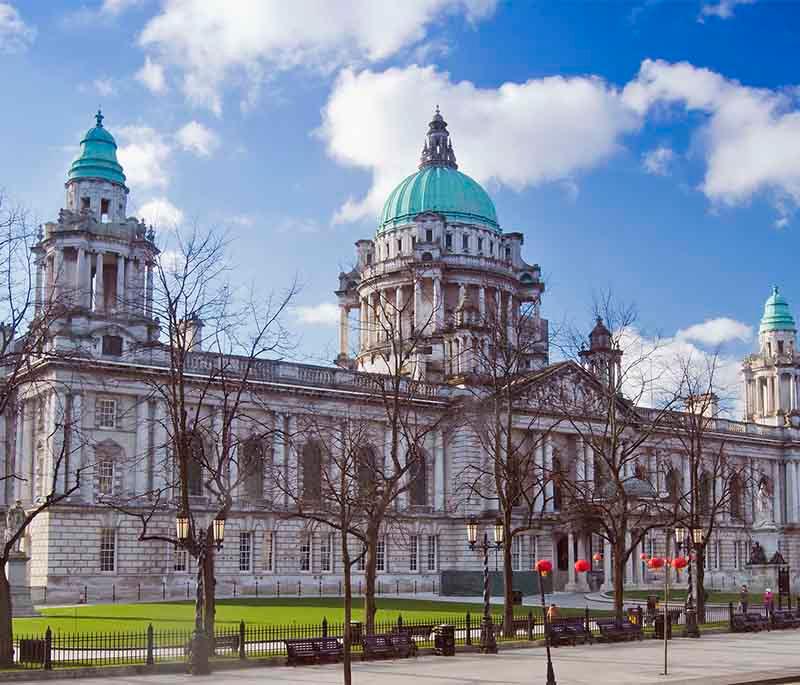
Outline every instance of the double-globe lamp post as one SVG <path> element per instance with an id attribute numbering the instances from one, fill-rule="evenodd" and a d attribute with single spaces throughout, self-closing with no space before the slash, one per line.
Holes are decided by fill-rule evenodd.
<path id="1" fill-rule="evenodd" d="M 488 563 L 488 554 L 490 549 L 498 549 L 502 547 L 504 542 L 504 524 L 498 517 L 494 525 L 494 543 L 489 542 L 488 532 L 484 531 L 482 541 L 478 543 L 478 521 L 474 517 L 467 520 L 467 540 L 471 550 L 479 549 L 483 554 L 483 595 L 484 603 L 480 637 L 480 653 L 497 653 L 497 645 L 491 616 L 489 572 Z"/>
<path id="2" fill-rule="evenodd" d="M 674 529 L 677 552 L 680 554 L 685 544 L 689 552 L 688 557 L 688 596 L 686 606 L 686 636 L 696 638 L 701 637 L 698 624 L 696 596 L 693 581 L 692 565 L 696 562 L 696 549 L 704 543 L 704 529 L 700 527 L 686 528 L 682 526 L 678 526 Z"/>
<path id="3" fill-rule="evenodd" d="M 194 544 L 198 560 L 197 583 L 197 590 L 195 608 L 195 628 L 192 640 L 190 660 L 190 671 L 192 675 L 208 675 L 210 671 L 209 657 L 210 653 L 210 639 L 206 634 L 203 621 L 205 572 L 205 562 L 210 543 L 214 544 L 217 550 L 221 550 L 224 539 L 225 519 L 218 517 L 213 520 L 211 540 L 207 534 L 206 527 L 202 526 L 194 537 Z M 192 534 L 192 525 L 188 514 L 181 512 L 176 518 L 176 529 L 177 537 L 181 545 L 185 547 L 191 542 Z"/>

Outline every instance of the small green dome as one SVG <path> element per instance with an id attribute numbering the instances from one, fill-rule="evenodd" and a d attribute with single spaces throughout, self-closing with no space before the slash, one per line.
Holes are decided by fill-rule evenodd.
<path id="1" fill-rule="evenodd" d="M 102 125 L 103 116 L 99 109 L 96 118 L 96 126 L 87 132 L 81 142 L 81 151 L 72 164 L 68 173 L 68 180 L 74 180 L 84 178 L 99 178 L 124 185 L 126 179 L 121 166 L 117 160 L 117 145 L 112 135 Z"/>
<path id="2" fill-rule="evenodd" d="M 451 220 L 481 225 L 500 233 L 495 207 L 487 192 L 476 181 L 459 171 L 446 123 L 437 107 L 426 137 L 418 171 L 404 179 L 388 196 L 379 220 L 378 233 L 412 221 L 414 217 L 425 212 L 438 212 Z"/>
<path id="3" fill-rule="evenodd" d="M 765 303 L 764 312 L 760 325 L 760 333 L 775 331 L 796 331 L 795 322 L 790 310 L 787 302 L 783 296 L 779 294 L 778 286 L 774 286 L 772 293 Z"/>
<path id="4" fill-rule="evenodd" d="M 391 192 L 385 203 L 378 227 L 379 233 L 408 222 L 415 216 L 428 211 L 441 213 L 452 220 L 483 225 L 500 233 L 495 207 L 487 192 L 473 179 L 455 169 L 444 166 L 428 166 L 407 177 Z"/>

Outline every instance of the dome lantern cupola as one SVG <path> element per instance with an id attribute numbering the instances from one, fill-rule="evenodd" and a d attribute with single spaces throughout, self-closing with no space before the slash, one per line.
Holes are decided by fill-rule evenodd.
<path id="1" fill-rule="evenodd" d="M 764 333 L 774 331 L 796 331 L 795 322 L 787 301 L 779 292 L 778 286 L 773 286 L 772 293 L 765 303 L 763 316 L 760 323 L 759 332 Z"/>
<path id="2" fill-rule="evenodd" d="M 421 156 L 419 169 L 435 166 L 446 167 L 454 169 L 458 169 L 446 122 L 442 116 L 438 104 L 433 118 L 429 123 L 429 128 Z"/>

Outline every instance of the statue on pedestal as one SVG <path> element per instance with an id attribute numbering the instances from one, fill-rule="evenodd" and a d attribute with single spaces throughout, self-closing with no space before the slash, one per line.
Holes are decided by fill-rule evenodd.
<path id="1" fill-rule="evenodd" d="M 25 511 L 20 500 L 16 500 L 15 504 L 7 510 L 6 518 L 5 540 L 7 544 L 14 536 L 21 529 L 25 523 L 26 515 Z M 22 535 L 15 541 L 12 552 L 21 553 Z"/>
<path id="2" fill-rule="evenodd" d="M 757 564 L 767 564 L 766 554 L 763 548 L 760 543 L 757 541 L 752 545 L 749 563 L 750 565 Z"/>
<path id="3" fill-rule="evenodd" d="M 759 485 L 756 500 L 756 512 L 754 524 L 754 528 L 768 528 L 775 527 L 775 523 L 773 515 L 772 497 L 766 480 L 762 480 Z"/>

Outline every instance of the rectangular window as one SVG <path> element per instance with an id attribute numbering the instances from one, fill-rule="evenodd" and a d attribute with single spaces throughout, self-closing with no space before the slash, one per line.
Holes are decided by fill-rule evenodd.
<path id="1" fill-rule="evenodd" d="M 531 535 L 529 538 L 529 554 L 528 569 L 533 569 L 535 564 L 537 560 L 536 556 L 537 554 L 537 536 Z"/>
<path id="2" fill-rule="evenodd" d="M 240 532 L 239 537 L 239 571 L 249 572 L 252 568 L 252 532 Z"/>
<path id="3" fill-rule="evenodd" d="M 412 246 L 412 250 L 415 249 L 416 245 L 416 236 L 412 236 L 411 240 Z"/>
<path id="4" fill-rule="evenodd" d="M 463 235 L 462 238 L 462 248 L 465 252 L 469 250 L 469 238 L 467 235 Z"/>
<path id="5" fill-rule="evenodd" d="M 311 552 L 312 548 L 311 535 L 307 534 L 302 536 L 300 548 L 300 570 L 303 572 L 311 572 Z"/>
<path id="6" fill-rule="evenodd" d="M 397 253 L 398 255 L 402 254 L 402 239 L 397 239 L 396 243 L 397 249 Z"/>
<path id="7" fill-rule="evenodd" d="M 494 255 L 494 245 L 493 241 L 489 241 L 489 255 L 492 256 Z"/>
<path id="8" fill-rule="evenodd" d="M 89 197 L 82 197 L 81 200 L 81 209 L 84 210 L 89 210 L 91 202 Z"/>
<path id="9" fill-rule="evenodd" d="M 722 548 L 721 541 L 715 541 L 713 546 L 714 556 L 713 560 L 714 564 L 714 569 L 717 570 L 721 569 L 722 565 Z"/>
<path id="10" fill-rule="evenodd" d="M 437 535 L 428 535 L 427 538 L 428 545 L 427 552 L 427 571 L 436 571 L 437 567 Z"/>
<path id="11" fill-rule="evenodd" d="M 110 460 L 101 460 L 98 465 L 98 489 L 100 494 L 109 495 L 113 494 L 114 476 L 114 463 Z"/>
<path id="12" fill-rule="evenodd" d="M 418 571 L 418 551 L 419 539 L 417 535 L 412 535 L 409 540 L 410 548 L 410 555 L 409 570 L 413 572 Z"/>
<path id="13" fill-rule="evenodd" d="M 514 536 L 512 539 L 512 566 L 514 571 L 522 571 L 522 536 Z"/>
<path id="14" fill-rule="evenodd" d="M 376 552 L 376 570 L 379 572 L 386 572 L 386 543 L 385 538 L 382 538 L 377 541 Z"/>
<path id="15" fill-rule="evenodd" d="M 101 199 L 101 223 L 107 223 L 109 220 L 110 201 L 107 199 Z"/>
<path id="16" fill-rule="evenodd" d="M 432 242 L 433 240 L 433 231 L 430 229 L 426 229 L 426 242 Z"/>
<path id="17" fill-rule="evenodd" d="M 746 555 L 746 542 L 739 540 L 733 542 L 734 556 L 734 565 L 735 569 L 740 570 L 743 568 L 747 560 Z"/>
<path id="18" fill-rule="evenodd" d="M 103 572 L 114 572 L 116 569 L 116 530 L 107 528 L 101 530 L 100 551 L 100 570 Z"/>
<path id="19" fill-rule="evenodd" d="M 477 251 L 478 253 L 482 253 L 483 247 L 483 239 L 478 237 L 477 242 Z"/>
<path id="20" fill-rule="evenodd" d="M 510 247 L 506 247 L 505 252 L 505 256 L 506 260 L 511 260 L 511 249 Z"/>
<path id="21" fill-rule="evenodd" d="M 264 536 L 264 561 L 265 571 L 270 572 L 274 572 L 274 549 L 275 533 L 272 531 L 267 531 Z"/>
<path id="22" fill-rule="evenodd" d="M 778 343 L 778 352 L 779 354 L 783 354 L 784 352 L 784 342 L 779 340 Z"/>
<path id="23" fill-rule="evenodd" d="M 116 401 L 109 399 L 98 399 L 96 405 L 96 425 L 100 428 L 107 428 L 112 429 L 116 427 Z"/>
<path id="24" fill-rule="evenodd" d="M 173 546 L 173 571 L 179 573 L 188 572 L 188 557 L 187 550 L 178 546 Z"/>
<path id="25" fill-rule="evenodd" d="M 451 249 L 452 247 L 452 234 L 447 232 L 445 241 L 445 245 L 447 249 Z"/>
<path id="26" fill-rule="evenodd" d="M 122 345 L 123 341 L 121 336 L 107 335 L 102 336 L 102 354 L 109 356 L 122 356 Z"/>
<path id="27" fill-rule="evenodd" d="M 332 543 L 334 537 L 330 534 L 323 534 L 321 539 L 320 550 L 320 555 L 321 571 L 326 572 L 331 572 L 333 569 L 332 557 L 333 547 Z"/>

